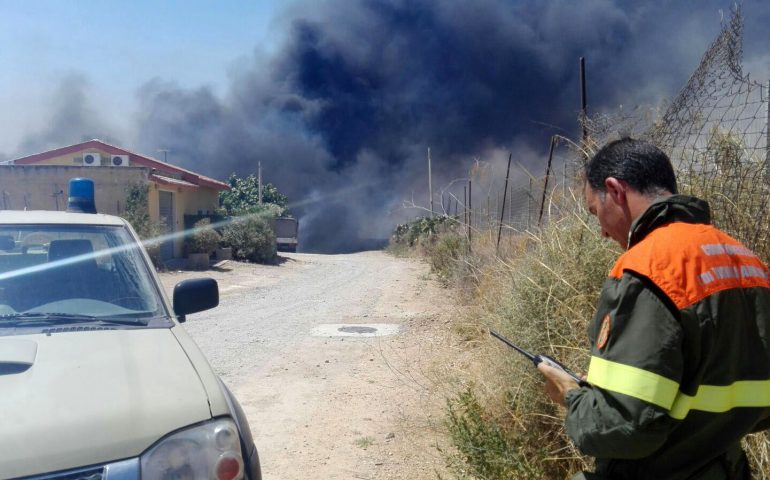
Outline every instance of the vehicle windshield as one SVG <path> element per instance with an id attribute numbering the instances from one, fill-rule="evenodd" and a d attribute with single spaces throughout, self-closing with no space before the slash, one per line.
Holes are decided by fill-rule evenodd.
<path id="1" fill-rule="evenodd" d="M 146 326 L 153 320 L 164 316 L 164 306 L 140 250 L 127 230 L 121 226 L 59 225 L 1 225 L 0 230 L 0 335 L 7 335 L 9 327 L 22 328 L 26 326 L 92 322 L 105 324 Z"/>

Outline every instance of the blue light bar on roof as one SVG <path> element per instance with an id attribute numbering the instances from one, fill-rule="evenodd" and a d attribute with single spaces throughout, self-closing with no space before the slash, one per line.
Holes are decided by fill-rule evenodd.
<path id="1" fill-rule="evenodd" d="M 72 178 L 69 183 L 69 191 L 67 211 L 78 213 L 96 213 L 95 203 L 94 180 L 87 178 Z"/>

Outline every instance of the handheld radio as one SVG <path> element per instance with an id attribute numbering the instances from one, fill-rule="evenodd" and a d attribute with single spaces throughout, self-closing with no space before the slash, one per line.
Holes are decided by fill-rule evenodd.
<path id="1" fill-rule="evenodd" d="M 539 354 L 537 355 L 531 353 L 519 347 L 506 338 L 495 331 L 490 329 L 489 334 L 498 339 L 530 360 L 536 366 L 542 363 L 562 371 L 571 377 L 581 386 L 586 386 L 588 383 L 571 370 L 551 357 Z"/>

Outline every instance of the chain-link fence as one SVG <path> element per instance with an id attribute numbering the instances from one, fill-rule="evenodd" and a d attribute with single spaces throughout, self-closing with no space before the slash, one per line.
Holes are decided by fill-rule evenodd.
<path id="1" fill-rule="evenodd" d="M 524 174 L 516 165 L 505 190 L 505 170 L 492 172 L 491 164 L 477 162 L 462 186 L 453 185 L 442 204 L 443 213 L 453 216 L 467 229 L 469 222 L 473 231 L 497 231 L 502 223 L 502 233 L 514 233 L 536 229 L 563 205 L 559 198 L 570 194 L 569 186 L 577 186 L 585 159 L 609 141 L 627 136 L 649 140 L 668 153 L 678 172 L 680 193 L 695 195 L 710 201 L 715 224 L 733 234 L 768 260 L 770 256 L 770 228 L 756 227 L 770 225 L 770 192 L 768 186 L 770 175 L 768 123 L 770 119 L 768 95 L 770 84 L 753 81 L 742 70 L 742 16 L 739 4 L 724 22 L 720 33 L 706 52 L 700 64 L 679 94 L 662 109 L 646 108 L 580 117 L 587 135 L 581 146 L 560 137 L 554 158 L 547 156 L 546 171 Z"/>
<path id="2" fill-rule="evenodd" d="M 626 114 L 601 115 L 585 120 L 590 139 L 587 146 L 590 150 L 613 139 L 627 135 L 647 139 L 668 153 L 678 172 L 681 193 L 692 194 L 705 198 L 711 203 L 715 223 L 736 236 L 767 259 L 770 249 L 768 221 L 770 217 L 770 196 L 768 190 L 768 91 L 770 85 L 752 80 L 742 71 L 742 16 L 739 4 L 723 25 L 721 32 L 706 52 L 700 64 L 682 90 L 660 116 L 652 109 Z"/>

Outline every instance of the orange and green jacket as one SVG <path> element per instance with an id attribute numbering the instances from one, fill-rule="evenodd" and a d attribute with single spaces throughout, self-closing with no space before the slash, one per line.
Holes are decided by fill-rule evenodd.
<path id="1" fill-rule="evenodd" d="M 757 256 L 730 236 L 710 225 L 709 204 L 692 197 L 677 195 L 657 199 L 632 225 L 628 249 L 618 260 L 605 283 L 588 332 L 592 347 L 587 379 L 590 385 L 567 393 L 566 431 L 582 452 L 597 458 L 597 472 L 616 478 L 651 479 L 728 478 L 727 474 L 714 477 L 714 465 L 729 450 L 734 450 L 744 434 L 765 428 L 762 421 L 770 411 L 770 272 Z"/>

